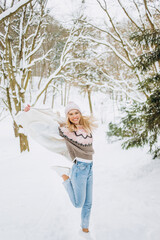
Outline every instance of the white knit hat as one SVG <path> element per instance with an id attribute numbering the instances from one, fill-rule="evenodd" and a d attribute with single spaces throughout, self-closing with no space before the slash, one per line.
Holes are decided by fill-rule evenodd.
<path id="1" fill-rule="evenodd" d="M 79 111 L 80 113 L 81 111 L 81 110 L 79 106 L 73 102 L 69 102 L 65 109 L 65 114 L 67 115 L 69 111 L 70 111 L 74 109 Z"/>

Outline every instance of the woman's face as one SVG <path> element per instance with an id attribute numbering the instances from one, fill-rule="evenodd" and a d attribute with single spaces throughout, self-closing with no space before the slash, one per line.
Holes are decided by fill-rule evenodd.
<path id="1" fill-rule="evenodd" d="M 76 125 L 78 125 L 80 121 L 81 115 L 79 111 L 78 110 L 74 110 L 74 109 L 70 111 L 69 110 L 68 117 L 70 121 L 71 122 Z"/>

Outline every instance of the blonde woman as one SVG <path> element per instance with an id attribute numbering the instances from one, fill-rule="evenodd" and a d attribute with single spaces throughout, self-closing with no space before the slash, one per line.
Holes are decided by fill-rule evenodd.
<path id="1" fill-rule="evenodd" d="M 78 208 L 82 208 L 81 215 L 81 227 L 83 232 L 88 233 L 89 231 L 89 223 L 92 205 L 92 200 L 93 178 L 93 154 L 94 152 L 92 144 L 93 140 L 92 131 L 96 126 L 92 117 L 81 116 L 83 115 L 79 106 L 73 102 L 69 102 L 65 109 L 66 118 L 66 122 L 63 123 L 61 122 L 58 128 L 59 134 L 65 141 L 66 146 L 70 156 L 73 162 L 73 165 L 71 169 L 66 167 L 54 166 L 53 169 L 64 179 L 63 184 L 65 188 L 74 207 Z M 27 113 L 30 109 L 29 104 L 24 110 Z"/>

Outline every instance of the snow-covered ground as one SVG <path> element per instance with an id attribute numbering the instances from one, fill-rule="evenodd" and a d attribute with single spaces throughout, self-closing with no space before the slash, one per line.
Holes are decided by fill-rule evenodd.
<path id="1" fill-rule="evenodd" d="M 0 240 L 78 240 L 85 239 L 108 240 L 160 240 L 160 160 L 152 160 L 150 156 L 146 154 L 146 150 L 138 149 L 133 149 L 126 151 L 121 149 L 119 142 L 111 144 L 107 143 L 105 136 L 105 125 L 99 127 L 94 136 L 94 146 L 95 150 L 94 163 L 94 186 L 93 207 L 90 226 L 91 236 L 83 235 L 80 234 L 80 210 L 73 207 L 64 189 L 60 177 L 49 167 L 58 163 L 62 165 L 70 164 L 64 159 L 42 147 L 30 138 L 30 152 L 21 154 L 20 155 L 17 140 L 13 135 L 10 118 L 5 118 L 0 124 L 0 227 Z"/>

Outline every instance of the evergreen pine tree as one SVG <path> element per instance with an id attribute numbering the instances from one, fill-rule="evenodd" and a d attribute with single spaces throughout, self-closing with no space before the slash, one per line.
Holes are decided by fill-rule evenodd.
<path id="1" fill-rule="evenodd" d="M 160 157 L 160 74 L 159 70 L 160 58 L 160 30 L 146 30 L 142 32 L 136 32 L 132 34 L 131 39 L 137 47 L 142 46 L 146 49 L 146 53 L 138 57 L 135 61 L 135 68 L 139 69 L 143 75 L 148 76 L 138 86 L 140 90 L 144 90 L 148 96 L 145 102 L 141 103 L 134 102 L 129 109 L 124 107 L 125 116 L 121 119 L 119 124 L 109 123 L 109 130 L 107 133 L 108 136 L 115 136 L 119 139 L 125 139 L 121 146 L 126 149 L 133 147 L 141 147 L 147 144 L 149 147 L 149 152 L 153 155 L 153 159 L 154 158 Z"/>

